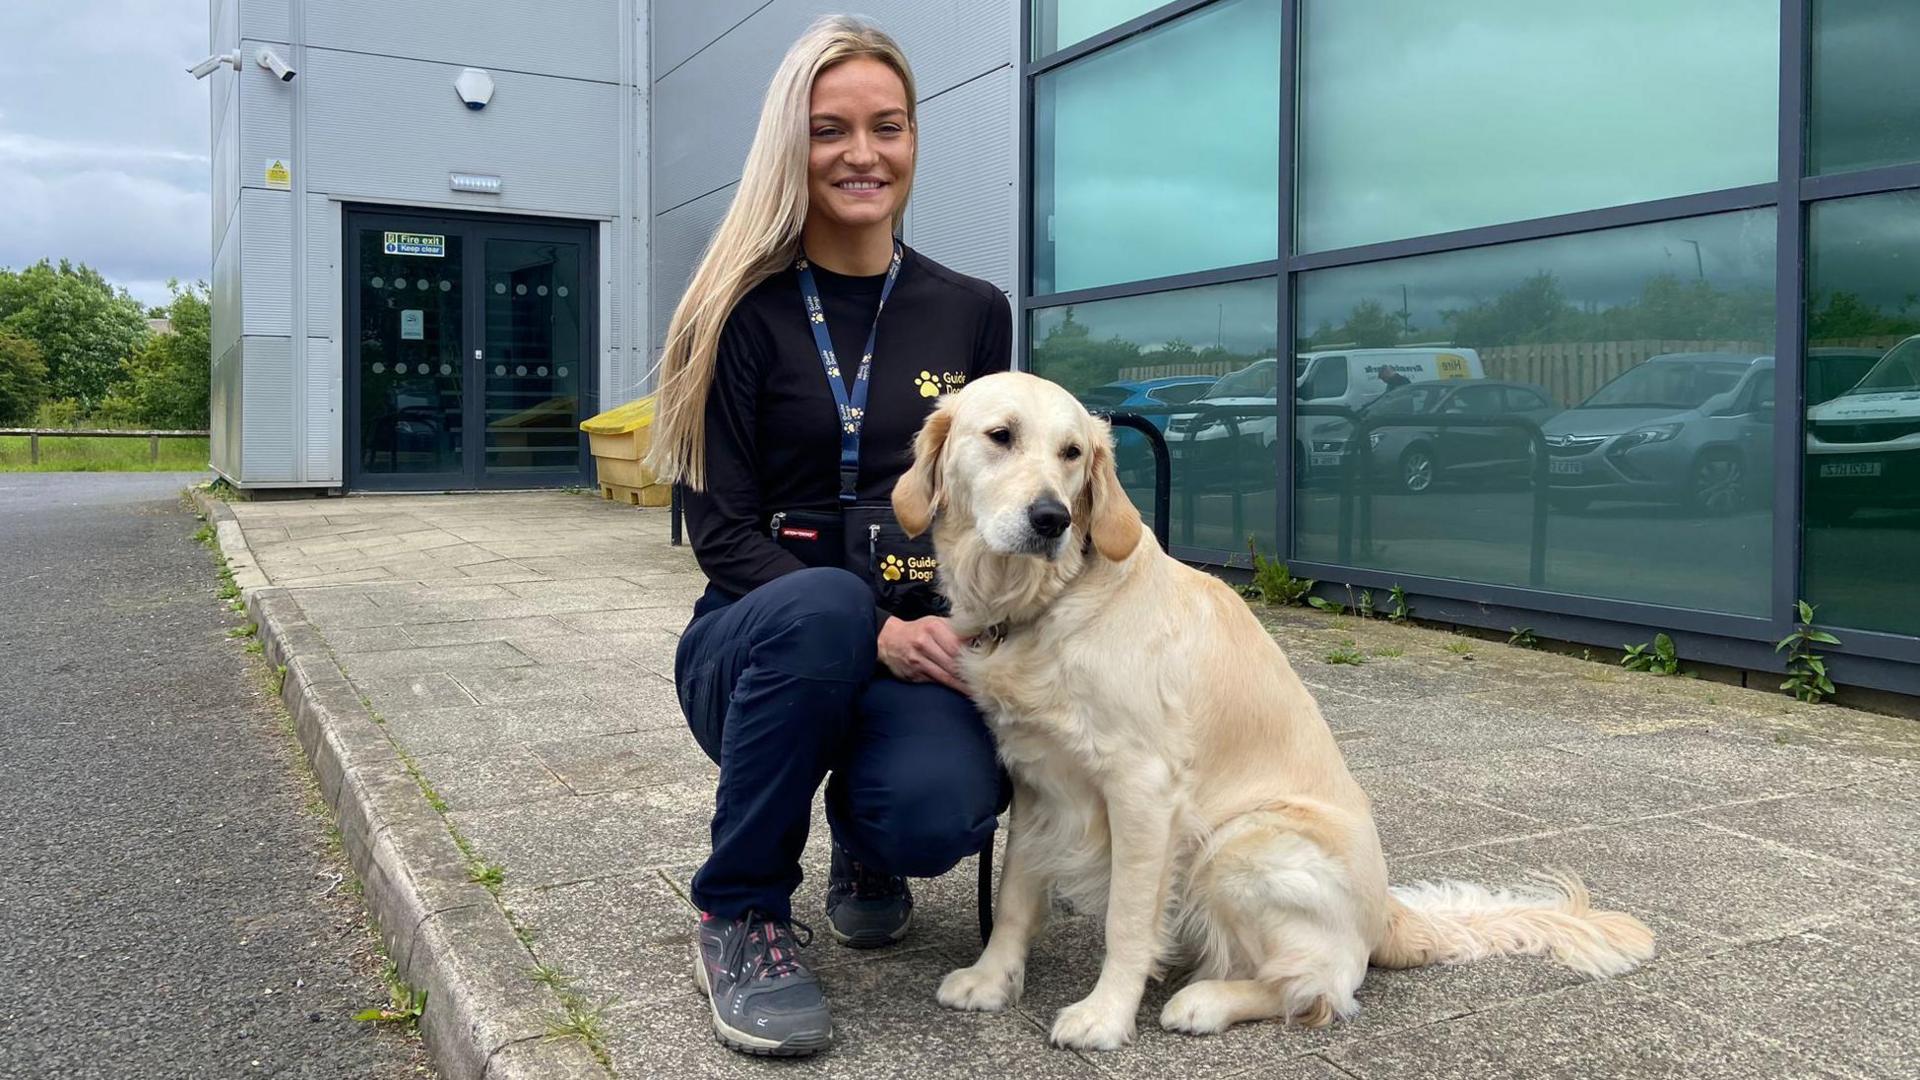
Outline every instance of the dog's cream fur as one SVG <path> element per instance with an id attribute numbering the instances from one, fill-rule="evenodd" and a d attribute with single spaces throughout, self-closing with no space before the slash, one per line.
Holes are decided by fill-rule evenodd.
<path id="1" fill-rule="evenodd" d="M 995 929 L 978 962 L 945 977 L 937 996 L 949 1008 L 997 1011 L 1019 999 L 1028 949 L 1055 892 L 1105 921 L 1106 957 L 1094 991 L 1056 1016 L 1051 1039 L 1065 1047 L 1112 1050 L 1130 1041 L 1146 979 L 1174 966 L 1193 972 L 1159 1017 L 1163 1027 L 1201 1035 L 1239 1022 L 1280 1016 L 1315 1025 L 1352 1014 L 1366 966 L 1407 967 L 1501 953 L 1546 954 L 1593 977 L 1625 972 L 1652 954 L 1652 933 L 1631 915 L 1593 910 L 1578 879 L 1561 875 L 1539 889 L 1506 893 L 1450 882 L 1390 891 L 1368 799 L 1349 772 L 1315 701 L 1240 597 L 1224 584 L 1162 553 L 1117 482 L 1108 428 L 1056 385 L 1019 373 L 987 377 L 944 399 L 917 436 L 915 461 L 892 495 L 897 516 L 910 534 L 932 529 L 956 632 L 979 639 L 961 665 L 1016 783 Z M 1051 543 L 1028 525 L 1028 507 L 1051 497 L 1071 509 L 1072 525 Z"/>

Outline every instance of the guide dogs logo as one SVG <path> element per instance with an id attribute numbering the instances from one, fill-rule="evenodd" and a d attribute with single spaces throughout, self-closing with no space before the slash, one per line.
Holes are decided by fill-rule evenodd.
<path id="1" fill-rule="evenodd" d="M 953 392 L 965 385 L 968 376 L 964 373 L 942 372 L 937 375 L 929 370 L 922 370 L 914 381 L 920 396 L 929 398 L 936 397 L 943 393 Z"/>
<path id="2" fill-rule="evenodd" d="M 882 578 L 890 583 L 900 580 L 904 573 L 905 568 L 902 562 L 897 556 L 889 554 L 882 560 L 881 573 Z"/>

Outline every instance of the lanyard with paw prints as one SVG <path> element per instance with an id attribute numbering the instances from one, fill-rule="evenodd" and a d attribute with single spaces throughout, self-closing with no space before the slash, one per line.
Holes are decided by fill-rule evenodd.
<path id="1" fill-rule="evenodd" d="M 795 264 L 811 330 L 836 402 L 841 436 L 840 479 L 840 500 L 848 505 L 857 501 L 860 434 L 868 397 L 870 369 L 880 315 L 897 279 L 902 261 L 902 246 L 895 240 L 890 265 L 850 394 L 843 380 L 825 323 L 825 311 L 808 261 L 803 255 Z"/>

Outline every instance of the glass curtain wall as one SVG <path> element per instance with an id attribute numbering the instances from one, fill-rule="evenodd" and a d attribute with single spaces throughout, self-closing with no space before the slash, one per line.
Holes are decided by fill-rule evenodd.
<path id="1" fill-rule="evenodd" d="M 1276 384 L 1279 223 L 1280 0 L 1221 0 L 1172 15 L 1146 29 L 1031 77 L 1031 209 L 1027 255 L 1028 369 L 1066 385 L 1090 405 L 1145 413 L 1166 434 L 1174 458 L 1172 531 L 1176 543 L 1216 552 L 1244 550 L 1250 536 L 1267 553 L 1276 549 Z M 1035 9 L 1036 48 L 1070 43 L 1047 37 L 1051 25 L 1078 26 L 1079 40 L 1148 10 L 1154 5 L 1040 0 Z M 1117 440 L 1125 481 L 1143 506 L 1151 508 L 1152 468 L 1143 437 L 1124 431 Z"/>
<path id="2" fill-rule="evenodd" d="M 1610 619 L 1691 628 L 1771 644 L 1803 596 L 1861 654 L 1899 659 L 1920 622 L 1920 258 L 1920 65 L 1920 2 L 1886 0 L 1183 0 L 1157 7 L 1125 0 L 1033 0 L 1027 73 L 1029 203 L 1023 295 L 1031 371 L 1057 378 L 1091 403 L 1159 412 L 1174 460 L 1175 545 L 1209 559 L 1245 550 L 1247 535 L 1321 576 Z M 1278 342 L 1292 342 L 1292 400 L 1283 395 Z"/>

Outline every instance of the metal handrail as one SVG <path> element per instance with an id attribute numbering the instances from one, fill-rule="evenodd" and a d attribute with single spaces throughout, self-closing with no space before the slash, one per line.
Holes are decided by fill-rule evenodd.
<path id="1" fill-rule="evenodd" d="M 1446 428 L 1515 428 L 1530 438 L 1533 450 L 1531 485 L 1533 497 L 1530 544 L 1529 587 L 1544 587 L 1549 474 L 1547 445 L 1538 423 L 1519 417 L 1478 417 L 1422 415 L 1390 416 L 1353 417 L 1356 421 L 1343 464 L 1339 558 L 1342 563 L 1353 566 L 1353 494 L 1360 492 L 1358 532 L 1361 558 L 1373 558 L 1373 527 L 1370 435 L 1376 430 L 1389 427 Z"/>

